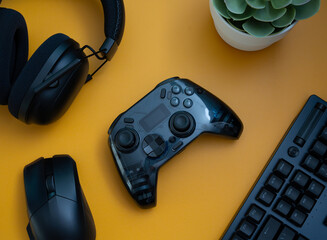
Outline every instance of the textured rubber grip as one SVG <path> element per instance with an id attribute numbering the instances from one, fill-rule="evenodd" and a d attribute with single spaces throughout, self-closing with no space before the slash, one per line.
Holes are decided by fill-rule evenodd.
<path id="1" fill-rule="evenodd" d="M 120 43 L 123 35 L 125 23 L 125 13 L 124 4 L 122 0 L 101 0 L 103 7 L 104 11 L 105 29 L 105 34 L 107 38 L 110 38 L 116 41 L 119 46 Z"/>

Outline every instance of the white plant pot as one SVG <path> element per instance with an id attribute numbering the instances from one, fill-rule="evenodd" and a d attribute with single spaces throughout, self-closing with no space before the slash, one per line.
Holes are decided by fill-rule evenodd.
<path id="1" fill-rule="evenodd" d="M 209 0 L 210 2 L 210 9 L 213 20 L 217 31 L 223 40 L 230 45 L 235 48 L 246 51 L 255 51 L 263 49 L 269 46 L 283 38 L 294 26 L 296 22 L 279 32 L 275 34 L 270 35 L 266 37 L 258 38 L 246 33 L 242 32 L 238 30 L 232 26 L 220 15 L 218 11 L 214 6 L 213 0 Z"/>

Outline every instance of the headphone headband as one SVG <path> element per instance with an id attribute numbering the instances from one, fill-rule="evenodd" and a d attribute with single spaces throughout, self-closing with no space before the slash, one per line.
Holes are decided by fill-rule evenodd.
<path id="1" fill-rule="evenodd" d="M 125 23 L 125 12 L 123 0 L 101 0 L 104 12 L 104 16 L 105 24 L 104 22 L 105 29 L 105 33 L 106 39 L 100 49 L 109 61 L 116 51 L 122 39 Z"/>

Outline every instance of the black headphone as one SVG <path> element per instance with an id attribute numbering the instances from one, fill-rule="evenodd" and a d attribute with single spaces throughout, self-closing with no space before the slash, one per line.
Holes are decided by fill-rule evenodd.
<path id="1" fill-rule="evenodd" d="M 14 10 L 4 8 L 0 8 L 0 104 L 7 105 L 11 114 L 25 123 L 48 124 L 60 118 L 69 107 L 82 87 L 87 81 L 91 80 L 94 73 L 98 70 L 109 60 L 113 57 L 122 39 L 125 22 L 125 16 L 123 0 L 101 0 L 104 9 L 105 29 L 105 33 L 106 39 L 98 52 L 97 52 L 87 45 L 81 48 L 77 42 L 63 34 L 56 34 L 47 39 L 35 52 L 28 62 L 28 33 L 26 23 L 22 15 Z M 89 68 L 88 57 L 94 55 L 99 59 L 104 61 L 100 67 L 92 74 L 88 74 Z M 83 50 L 87 48 L 94 53 L 86 57 Z"/>

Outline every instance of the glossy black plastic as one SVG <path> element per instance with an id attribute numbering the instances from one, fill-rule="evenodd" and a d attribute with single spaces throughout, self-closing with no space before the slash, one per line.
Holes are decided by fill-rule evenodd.
<path id="1" fill-rule="evenodd" d="M 31 240 L 94 240 L 96 236 L 96 231 L 94 221 L 80 184 L 75 161 L 69 155 L 59 155 L 49 159 L 41 158 L 30 164 L 24 168 L 24 180 L 29 221 L 27 229 L 29 236 Z"/>
<path id="2" fill-rule="evenodd" d="M 189 80 L 176 77 L 162 82 L 152 91 L 128 110 L 120 115 L 113 123 L 109 130 L 109 145 L 119 172 L 126 187 L 131 195 L 141 207 L 145 208 L 154 207 L 156 204 L 156 192 L 158 171 L 160 167 L 170 159 L 177 154 L 202 133 L 212 133 L 236 139 L 239 137 L 243 129 L 243 125 L 237 116 L 229 107 L 216 97 L 204 89 Z M 129 149 L 122 149 L 116 137 L 122 130 L 128 128 L 137 133 L 134 135 L 137 139 L 133 142 L 141 144 L 134 145 Z"/>

